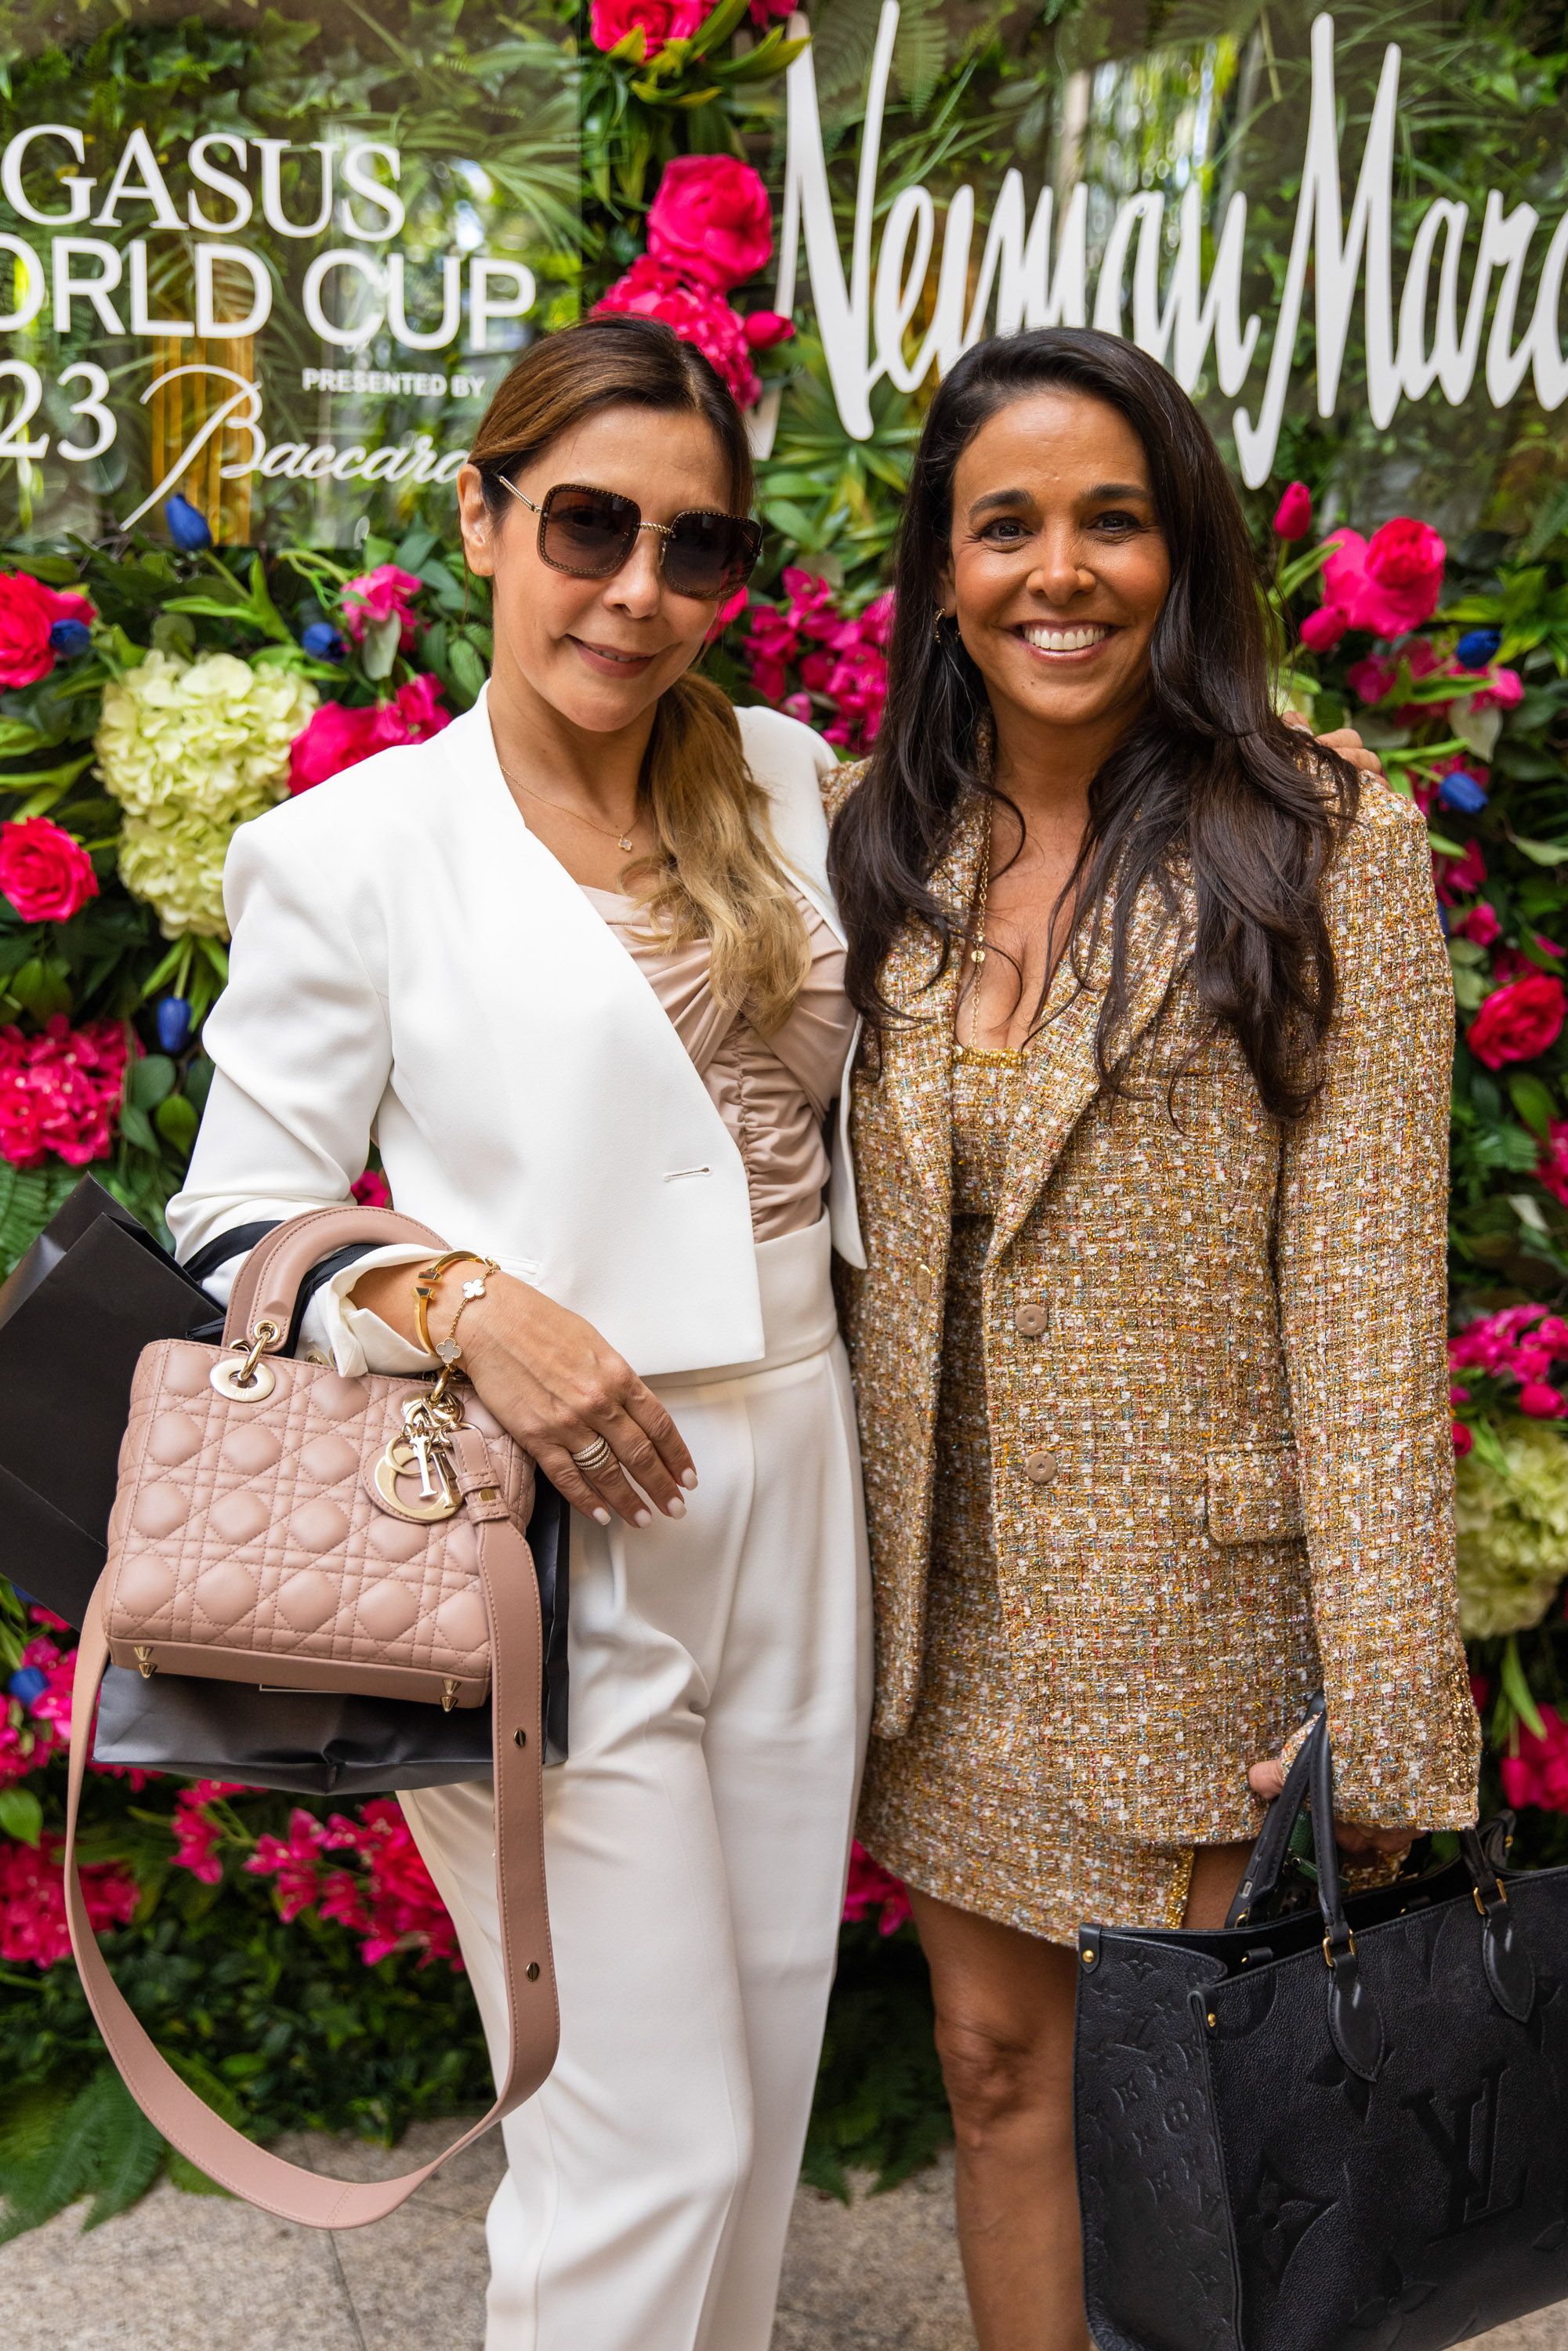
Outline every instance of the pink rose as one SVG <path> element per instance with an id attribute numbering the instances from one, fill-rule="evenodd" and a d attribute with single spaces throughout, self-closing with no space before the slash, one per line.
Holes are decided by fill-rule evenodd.
<path id="1" fill-rule="evenodd" d="M 1515 1808 L 1531 1804 L 1556 1811 L 1568 1811 L 1568 1727 L 1555 1708 L 1544 1704 L 1538 1708 L 1545 1737 L 1539 1737 L 1521 1723 L 1518 1728 L 1518 1751 L 1500 1758 L 1500 1769 L 1505 1802 Z"/>
<path id="2" fill-rule="evenodd" d="M 0 891 L 25 922 L 67 920 L 99 891 L 89 853 L 70 833 L 44 816 L 0 824 Z"/>
<path id="3" fill-rule="evenodd" d="M 1300 628 L 1301 642 L 1307 650 L 1314 653 L 1327 652 L 1339 643 L 1350 625 L 1347 614 L 1336 604 L 1324 603 L 1304 618 Z"/>
<path id="4" fill-rule="evenodd" d="M 1458 859 L 1434 855 L 1434 867 L 1438 898 L 1444 904 L 1452 904 L 1461 898 L 1475 894 L 1486 882 L 1487 872 L 1480 843 L 1473 839 L 1465 845 L 1464 852 Z"/>
<path id="5" fill-rule="evenodd" d="M 756 402 L 761 389 L 740 319 L 727 303 L 701 286 L 688 284 L 675 269 L 645 254 L 610 287 L 594 308 L 597 313 L 643 315 L 660 319 L 704 353 L 742 408 Z"/>
<path id="6" fill-rule="evenodd" d="M 903 1883 L 878 1865 L 856 1840 L 852 1845 L 842 1917 L 846 1923 L 858 1923 L 874 1909 L 878 1914 L 879 1932 L 885 1937 L 896 1932 L 911 1915 L 907 1892 Z"/>
<path id="7" fill-rule="evenodd" d="M 391 699 L 371 706 L 352 707 L 338 703 L 321 704 L 290 747 L 290 793 L 296 796 L 390 747 L 428 739 L 449 725 L 452 714 L 441 705 L 439 683 L 426 672 L 403 684 Z"/>
<path id="8" fill-rule="evenodd" d="M 1533 969 L 1496 989 L 1484 999 L 1467 1033 L 1467 1041 L 1478 1059 L 1494 1071 L 1511 1061 L 1530 1060 L 1547 1050 L 1561 1033 L 1567 1002 L 1563 980 Z"/>
<path id="9" fill-rule="evenodd" d="M 644 58 L 648 62 L 657 57 L 671 39 L 689 39 L 699 27 L 706 11 L 702 0 L 592 0 L 590 16 L 591 39 L 601 52 L 614 48 L 627 35 L 641 27 L 645 38 Z"/>
<path id="10" fill-rule="evenodd" d="M 392 1206 L 390 1187 L 383 1173 L 367 1167 L 350 1186 L 351 1196 L 361 1206 L 386 1208 Z"/>
<path id="11" fill-rule="evenodd" d="M 1347 681 L 1361 700 L 1370 705 L 1381 702 L 1392 688 L 1397 674 L 1397 664 L 1366 657 L 1350 665 L 1346 673 Z"/>
<path id="12" fill-rule="evenodd" d="M 1397 517 L 1383 526 L 1369 541 L 1347 528 L 1335 532 L 1323 570 L 1325 600 L 1346 612 L 1348 625 L 1384 638 L 1393 638 L 1422 625 L 1435 612 L 1441 592 L 1446 548 L 1437 532 L 1411 517 Z"/>
<path id="13" fill-rule="evenodd" d="M 1289 485 L 1281 500 L 1273 518 L 1273 530 L 1282 541 L 1294 542 L 1303 538 L 1311 528 L 1312 517 L 1312 498 L 1306 485 L 1299 480 Z"/>
<path id="14" fill-rule="evenodd" d="M 1521 1411 L 1531 1417 L 1552 1418 L 1562 1416 L 1567 1408 L 1556 1390 L 1541 1379 L 1531 1379 L 1521 1385 L 1518 1399 Z"/>
<path id="15" fill-rule="evenodd" d="M 655 260 L 722 293 L 759 274 L 772 252 L 771 215 L 767 189 L 757 171 L 729 155 L 691 155 L 674 158 L 666 166 L 647 219 L 648 249 Z"/>
<path id="16" fill-rule="evenodd" d="M 1452 1423 L 1452 1437 L 1456 1455 L 1461 1457 L 1469 1453 L 1473 1447 L 1473 1435 L 1467 1425 L 1456 1419 Z"/>
<path id="17" fill-rule="evenodd" d="M 57 655 L 49 637 L 52 629 L 59 621 L 73 621 L 88 626 L 97 617 L 92 604 L 81 594 L 57 592 L 26 572 L 0 574 L 0 689 L 14 690 L 30 686 L 52 672 Z"/>
<path id="18" fill-rule="evenodd" d="M 766 34 L 772 22 L 787 20 L 799 4 L 799 0 L 749 0 L 748 14 L 750 23 L 758 31 Z"/>
<path id="19" fill-rule="evenodd" d="M 416 577 L 391 563 L 349 580 L 341 589 L 340 602 L 345 628 L 355 642 L 362 643 L 369 627 L 384 622 L 395 613 L 402 622 L 401 645 L 405 649 L 413 641 L 418 622 L 411 608 L 413 598 L 420 592 L 423 583 Z"/>
<path id="20" fill-rule="evenodd" d="M 1564 1206 L 1568 1207 L 1568 1120 L 1553 1120 L 1549 1124 L 1542 1156 L 1535 1169 L 1536 1180 Z"/>

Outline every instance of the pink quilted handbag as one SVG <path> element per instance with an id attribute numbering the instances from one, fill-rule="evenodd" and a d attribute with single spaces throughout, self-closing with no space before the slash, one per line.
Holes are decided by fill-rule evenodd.
<path id="1" fill-rule="evenodd" d="M 531 2095 L 553 2065 L 559 2032 L 542 1854 L 541 1627 L 533 1563 L 523 1534 L 532 1506 L 533 1462 L 449 1372 L 436 1380 L 342 1376 L 331 1366 L 282 1355 L 302 1277 L 320 1259 L 353 1241 L 445 1244 L 426 1228 L 391 1211 L 349 1207 L 316 1211 L 279 1226 L 250 1253 L 235 1281 L 221 1347 L 172 1339 L 145 1348 L 135 1377 L 105 1567 L 83 1625 L 76 1665 L 68 1799 L 66 1889 L 70 1938 L 86 1991 L 108 2047 L 133 2095 L 162 2133 L 212 2177 L 255 2203 L 298 2222 L 340 2229 L 383 2218 L 444 2161 Z M 89 1927 L 75 1863 L 77 1823 L 98 1685 L 110 1660 L 120 1666 L 291 1689 L 372 1694 L 474 1708 L 493 1695 L 497 1876 L 510 2023 L 509 2064 L 492 2110 L 435 2160 L 399 2179 L 371 2184 L 338 2183 L 288 2164 L 223 2124 L 160 2056 L 114 1984 Z"/>

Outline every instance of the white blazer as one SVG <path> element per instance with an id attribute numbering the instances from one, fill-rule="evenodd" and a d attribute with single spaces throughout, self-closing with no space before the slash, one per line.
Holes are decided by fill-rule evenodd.
<path id="1" fill-rule="evenodd" d="M 397 1207 L 583 1314 L 647 1377 L 758 1360 L 765 1343 L 746 1174 L 740 1155 L 677 1034 L 634 962 L 563 868 L 526 826 L 499 768 L 484 698 L 429 742 L 390 749 L 240 828 L 227 854 L 224 898 L 233 938 L 229 984 L 207 1021 L 204 1040 L 216 1070 L 186 1183 L 167 1215 L 182 1259 L 231 1226 L 343 1201 L 376 1141 Z M 771 798 L 776 841 L 805 895 L 842 939 L 826 871 L 827 829 L 819 784 L 835 762 L 830 747 L 800 722 L 761 707 L 738 713 L 747 762 Z M 847 1139 L 847 1061 L 829 1192 L 834 1246 L 863 1265 Z"/>

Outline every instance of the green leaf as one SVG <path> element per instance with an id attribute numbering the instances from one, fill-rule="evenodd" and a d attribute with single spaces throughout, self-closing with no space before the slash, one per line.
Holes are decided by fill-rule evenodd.
<path id="1" fill-rule="evenodd" d="M 1551 1090 L 1538 1078 L 1527 1072 L 1511 1076 L 1508 1081 L 1510 1095 L 1521 1118 L 1538 1136 L 1544 1137 L 1557 1113 L 1557 1105 Z"/>
<path id="2" fill-rule="evenodd" d="M 1545 1728 L 1526 1678 L 1519 1653 L 1517 1635 L 1511 1634 L 1506 1642 L 1501 1659 L 1500 1678 L 1502 1690 L 1515 1714 L 1537 1738 L 1545 1738 Z"/>
<path id="3" fill-rule="evenodd" d="M 485 685 L 486 676 L 485 667 L 476 650 L 466 637 L 457 637 L 452 644 L 449 664 L 453 685 L 473 704 Z"/>
<path id="4" fill-rule="evenodd" d="M 392 611 L 381 620 L 370 622 L 366 629 L 362 647 L 362 662 L 366 675 L 374 682 L 390 677 L 400 647 L 403 624 L 400 614 Z"/>
<path id="5" fill-rule="evenodd" d="M 183 1156 L 188 1155 L 193 1144 L 199 1125 L 198 1113 L 184 1095 L 172 1093 L 159 1104 L 154 1113 L 153 1123 L 162 1137 Z"/>
<path id="6" fill-rule="evenodd" d="M 52 2217 L 91 2188 L 113 2105 L 110 2085 L 120 2086 L 112 2067 L 105 2065 L 93 2074 L 61 2117 L 57 2130 L 34 2163 L 19 2168 L 5 2180 L 6 2211 L 0 2222 L 0 2244 L 7 2241 Z"/>
<path id="7" fill-rule="evenodd" d="M 128 1099 L 142 1111 L 152 1111 L 172 1092 L 176 1079 L 175 1063 L 163 1054 L 148 1054 L 132 1062 L 128 1078 Z"/>
<path id="8" fill-rule="evenodd" d="M 412 573 L 419 572 L 426 559 L 440 544 L 436 535 L 423 525 L 416 525 L 407 532 L 396 549 L 393 560 L 401 568 Z"/>
<path id="9" fill-rule="evenodd" d="M 156 1153 L 158 1145 L 154 1131 L 145 1112 L 133 1102 L 127 1101 L 121 1107 L 120 1117 L 120 1132 L 125 1141 L 136 1149 Z"/>
<path id="10" fill-rule="evenodd" d="M 174 2186 L 184 2193 L 228 2198 L 232 2192 L 202 2170 L 179 2150 L 171 2147 L 167 2152 L 166 2161 L 168 2176 Z"/>
<path id="11" fill-rule="evenodd" d="M 35 1848 L 38 1845 L 43 1829 L 43 1810 L 38 1797 L 29 1789 L 12 1784 L 0 1789 L 0 1834 Z"/>
<path id="12" fill-rule="evenodd" d="M 97 2160 L 90 2183 L 94 2199 L 82 2225 L 86 2232 L 135 2203 L 150 2189 L 162 2169 L 165 2142 L 156 2128 L 142 2113 L 116 2072 L 103 2094 L 103 2116 Z"/>
<path id="13" fill-rule="evenodd" d="M 39 1023 L 70 1008 L 70 987 L 67 975 L 54 960 L 37 956 L 29 958 L 11 977 L 7 984 L 9 995 Z"/>
<path id="14" fill-rule="evenodd" d="M 0 1271 L 8 1271 L 37 1237 L 81 1179 L 81 1173 L 51 1157 L 40 1169 L 21 1169 L 0 1158 Z"/>
<path id="15" fill-rule="evenodd" d="M 1568 859 L 1568 843 L 1550 843 L 1513 835 L 1513 846 L 1534 862 L 1543 866 L 1554 866 Z"/>

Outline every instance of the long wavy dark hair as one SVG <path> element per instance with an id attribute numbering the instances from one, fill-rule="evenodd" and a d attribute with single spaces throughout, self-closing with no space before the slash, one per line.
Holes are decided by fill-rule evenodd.
<path id="1" fill-rule="evenodd" d="M 1235 1032 L 1268 1112 L 1283 1123 L 1300 1118 L 1314 1096 L 1335 993 L 1334 957 L 1319 899 L 1324 869 L 1354 811 L 1358 779 L 1349 764 L 1305 743 L 1274 714 L 1270 645 L 1247 523 L 1210 432 L 1172 376 L 1133 344 L 1097 331 L 1051 328 L 985 341 L 962 357 L 935 394 L 916 455 L 894 560 L 895 610 L 885 716 L 867 774 L 839 816 L 830 865 L 849 934 L 848 993 L 877 1035 L 893 1014 L 880 978 L 894 940 L 912 919 L 928 928 L 937 945 L 934 982 L 956 953 L 968 920 L 940 903 L 930 885 L 968 794 L 996 792 L 985 748 L 990 711 L 982 676 L 951 628 L 936 632 L 944 570 L 950 559 L 953 483 L 960 455 L 991 416 L 1017 399 L 1056 386 L 1103 402 L 1124 417 L 1143 445 L 1172 570 L 1168 593 L 1152 634 L 1146 706 L 1092 778 L 1085 840 L 1061 903 L 1077 905 L 1070 952 L 1081 984 L 1109 924 L 1109 977 L 1095 1040 L 1102 1081 L 1119 1085 L 1118 1032 L 1129 1004 L 1127 925 L 1141 885 L 1152 877 L 1175 918 L 1176 867 L 1185 860 L 1197 896 L 1193 980 L 1214 1021 Z"/>

